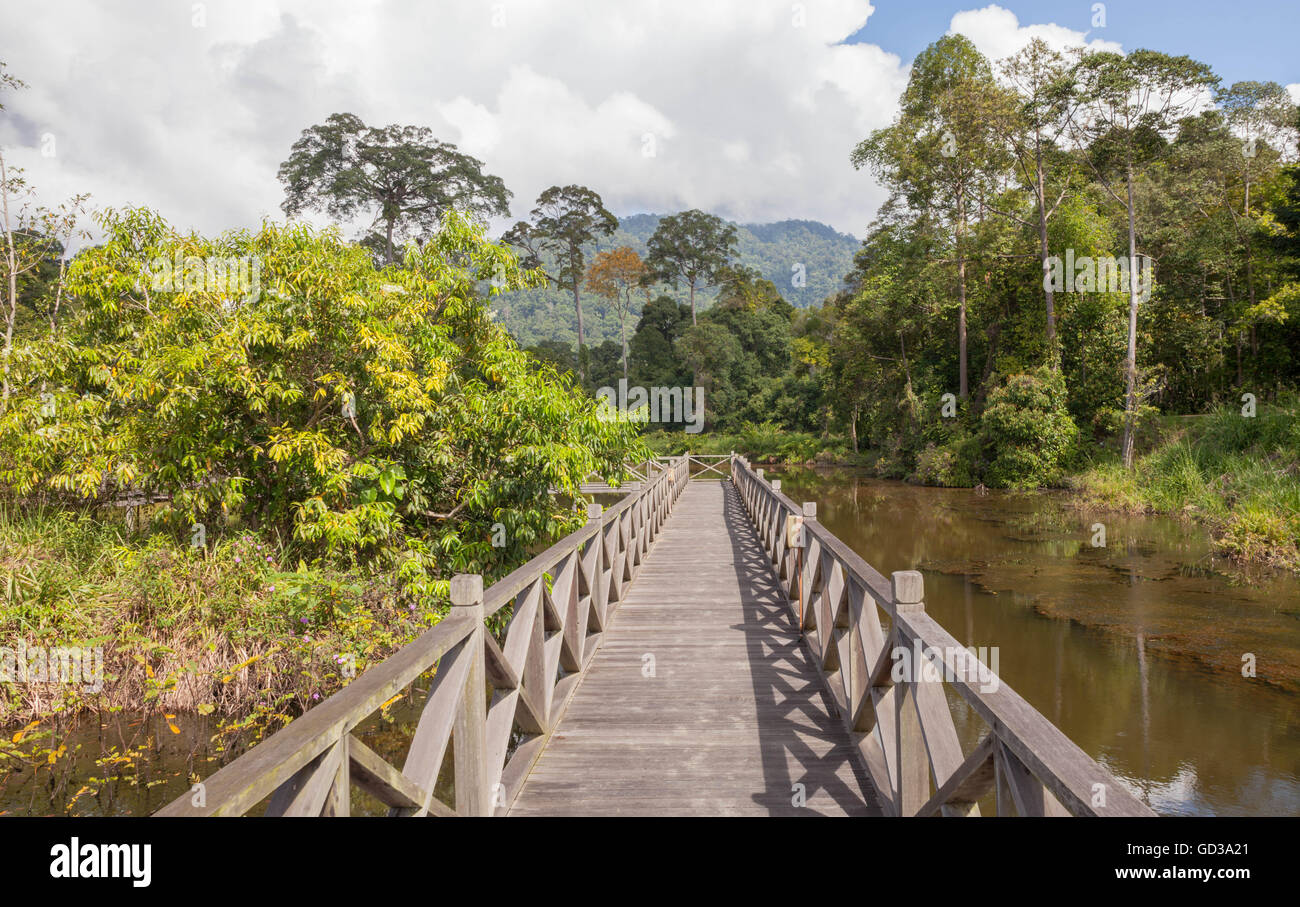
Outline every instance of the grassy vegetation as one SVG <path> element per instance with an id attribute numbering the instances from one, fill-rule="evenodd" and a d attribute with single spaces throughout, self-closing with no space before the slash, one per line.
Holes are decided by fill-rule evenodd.
<path id="1" fill-rule="evenodd" d="M 1254 417 L 1244 417 L 1239 406 L 1222 407 L 1205 416 L 1168 422 L 1164 438 L 1149 452 L 1138 459 L 1131 473 L 1115 462 L 1097 463 L 1069 481 L 1082 508 L 1135 512 L 1158 512 L 1184 516 L 1207 524 L 1220 551 L 1234 559 L 1300 570 L 1300 401 L 1293 397 L 1273 406 L 1261 406 Z"/>
<path id="2" fill-rule="evenodd" d="M 35 720 L 58 721 L 85 711 L 141 710 L 171 714 L 190 711 L 234 720 L 229 729 L 277 726 L 342 686 L 349 675 L 377 662 L 439 619 L 433 596 L 418 598 L 401 593 L 393 580 L 351 569 L 286 562 L 281 547 L 252 533 L 232 532 L 207 548 L 196 547 L 168 532 L 131 532 L 125 521 L 61 508 L 0 510 L 0 603 L 7 629 L 28 646 L 103 648 L 103 689 L 95 693 L 78 684 L 17 683 L 0 685 L 0 726 Z"/>
<path id="3" fill-rule="evenodd" d="M 688 451 L 699 454 L 724 454 L 734 451 L 746 457 L 752 462 L 802 464 L 825 463 L 851 463 L 857 461 L 846 440 L 836 437 L 824 437 L 816 433 L 788 431 L 770 422 L 758 424 L 747 423 L 736 432 L 706 432 L 691 434 L 680 432 L 653 432 L 643 437 L 657 456 L 678 455 Z"/>
<path id="4" fill-rule="evenodd" d="M 1151 426 L 1155 437 L 1132 471 L 1124 470 L 1109 446 L 1090 448 L 1093 459 L 1072 475 L 1056 478 L 1071 490 L 1080 509 L 1178 515 L 1207 526 L 1219 551 L 1234 560 L 1300 570 L 1300 398 L 1287 397 L 1275 404 L 1260 406 L 1255 417 L 1244 416 L 1239 406 L 1224 406 L 1204 416 L 1171 416 Z M 656 432 L 644 437 L 656 454 L 739 452 L 755 462 L 858 464 L 879 476 L 929 484 L 965 487 L 975 484 L 969 460 L 976 459 L 977 436 L 944 448 L 930 445 L 920 453 L 915 471 L 902 467 L 900 458 L 875 449 L 855 456 L 844 439 L 784 431 L 770 423 L 746 425 L 741 431 L 704 433 Z"/>

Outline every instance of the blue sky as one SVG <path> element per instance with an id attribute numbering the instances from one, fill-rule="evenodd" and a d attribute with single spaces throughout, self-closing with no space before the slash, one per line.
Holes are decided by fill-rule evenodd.
<path id="1" fill-rule="evenodd" d="M 1106 27 L 1094 29 L 1091 24 L 1093 3 L 1088 0 L 1037 0 L 1033 2 L 1001 0 L 996 4 L 1015 13 L 1021 23 L 1057 24 L 1099 38 L 1120 43 L 1127 50 L 1144 47 L 1176 54 L 1185 54 L 1210 65 L 1226 84 L 1241 80 L 1276 81 L 1283 85 L 1300 82 L 1300 4 L 1293 0 L 1180 0 L 1171 3 L 1148 0 L 1115 0 L 1105 3 Z M 910 61 L 919 51 L 945 33 L 954 14 L 989 5 L 984 3 L 919 0 L 873 0 L 875 10 L 865 27 L 854 34 L 848 41 L 874 43 Z"/>

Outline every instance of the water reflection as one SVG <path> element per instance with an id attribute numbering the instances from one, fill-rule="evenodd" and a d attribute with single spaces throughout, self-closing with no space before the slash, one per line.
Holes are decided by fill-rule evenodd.
<path id="1" fill-rule="evenodd" d="M 1213 558 L 1204 532 L 1176 520 L 1077 513 L 1061 496 L 928 488 L 876 480 L 845 470 L 779 469 L 784 491 L 796 501 L 817 501 L 819 520 L 882 572 L 917 568 L 926 572 L 927 610 L 967 646 L 1000 646 L 1000 676 L 1155 809 L 1165 814 L 1298 815 L 1300 806 L 1300 580 L 1270 571 L 1241 572 Z M 958 705 L 954 718 L 968 748 L 983 730 L 983 722 Z M 1242 677 L 1242 657 L 1254 653 L 1258 677 Z M 1105 524 L 1106 547 L 1092 546 L 1096 522 Z"/>

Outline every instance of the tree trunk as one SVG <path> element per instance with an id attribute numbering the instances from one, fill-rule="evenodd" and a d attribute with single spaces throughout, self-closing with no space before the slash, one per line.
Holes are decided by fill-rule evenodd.
<path id="1" fill-rule="evenodd" d="M 627 312 L 630 307 L 630 301 L 631 291 L 629 288 L 624 306 L 620 306 L 619 313 L 621 345 L 622 351 L 623 376 L 625 380 L 628 378 L 628 349 L 625 324 Z"/>
<path id="2" fill-rule="evenodd" d="M 1133 464 L 1135 425 L 1137 410 L 1136 371 L 1136 329 L 1138 304 L 1137 287 L 1137 269 L 1135 231 L 1135 215 L 1133 193 L 1133 169 L 1131 159 L 1127 165 L 1127 189 L 1128 239 L 1130 280 L 1129 295 L 1129 317 L 1127 351 L 1125 363 L 1126 379 L 1126 394 L 1124 428 L 1121 453 L 1124 468 L 1131 469 Z"/>
<path id="3" fill-rule="evenodd" d="M 577 360 L 580 379 L 585 380 L 586 377 L 582 359 L 582 351 L 585 345 L 585 340 L 583 318 L 578 282 L 575 277 L 572 288 L 577 320 L 577 335 L 578 339 Z"/>
<path id="4" fill-rule="evenodd" d="M 967 311 L 966 300 L 966 264 L 963 248 L 965 217 L 965 203 L 960 189 L 957 198 L 958 216 L 956 230 L 956 249 L 958 268 L 959 310 L 959 398 L 966 399 L 968 395 Z"/>
<path id="5" fill-rule="evenodd" d="M 1060 367 L 1054 304 L 1054 289 L 1047 279 L 1049 252 L 1045 191 L 1041 147 L 1036 147 L 1036 191 L 1039 220 L 1038 226 L 1040 245 L 1040 255 L 1044 276 L 1044 283 L 1046 314 L 1046 336 L 1049 358 L 1049 367 L 1054 371 L 1058 371 Z"/>
<path id="6" fill-rule="evenodd" d="M 385 258 L 386 264 L 393 264 L 393 242 L 394 220 L 390 218 L 386 222 L 386 235 Z"/>
<path id="7" fill-rule="evenodd" d="M 697 324 L 695 296 L 695 284 L 693 280 L 689 285 L 690 299 L 690 303 L 693 325 Z"/>
<path id="8" fill-rule="evenodd" d="M 10 385 L 11 361 L 17 302 L 17 259 L 10 222 L 8 199 L 7 172 L 3 158 L 0 155 L 0 199 L 3 203 L 3 227 L 6 244 L 5 251 L 8 275 L 8 298 L 7 303 L 5 337 L 3 351 L 3 389 L 0 395 L 0 413 L 7 412 L 11 389 Z"/>

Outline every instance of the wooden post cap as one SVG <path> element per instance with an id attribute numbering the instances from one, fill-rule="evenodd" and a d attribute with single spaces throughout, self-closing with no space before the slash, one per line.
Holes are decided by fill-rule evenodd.
<path id="1" fill-rule="evenodd" d="M 817 506 L 816 502 L 804 502 L 802 505 L 802 514 L 807 519 L 815 519 L 817 515 Z"/>
<path id="2" fill-rule="evenodd" d="M 458 574 L 452 577 L 450 585 L 450 594 L 452 605 L 458 607 L 473 606 L 483 603 L 483 587 L 482 576 L 478 574 Z"/>
<path id="3" fill-rule="evenodd" d="M 756 471 L 756 475 L 761 479 L 764 478 L 764 469 L 759 467 Z"/>
<path id="4" fill-rule="evenodd" d="M 603 505 L 596 503 L 589 503 L 586 511 L 588 520 L 600 519 L 603 512 Z"/>
<path id="5" fill-rule="evenodd" d="M 924 592 L 923 575 L 918 571 L 894 571 L 892 575 L 892 592 L 895 603 L 902 605 L 911 605 L 924 604 Z"/>
<path id="6" fill-rule="evenodd" d="M 781 488 L 781 479 L 773 479 L 771 483 L 772 489 L 777 492 L 780 492 Z"/>

